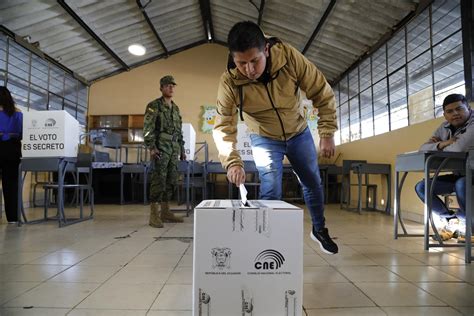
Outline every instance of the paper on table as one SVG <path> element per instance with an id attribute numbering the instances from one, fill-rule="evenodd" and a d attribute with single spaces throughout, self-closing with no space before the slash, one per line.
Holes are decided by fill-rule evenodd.
<path id="1" fill-rule="evenodd" d="M 247 201 L 247 191 L 244 184 L 240 184 L 239 189 L 240 191 L 241 201 L 244 206 L 248 206 Z"/>

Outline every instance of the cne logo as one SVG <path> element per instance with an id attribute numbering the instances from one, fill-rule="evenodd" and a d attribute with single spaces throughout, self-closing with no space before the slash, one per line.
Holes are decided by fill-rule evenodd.
<path id="1" fill-rule="evenodd" d="M 45 127 L 54 127 L 56 125 L 56 121 L 52 118 L 47 118 L 49 119 L 46 119 L 45 123 Z"/>
<path id="2" fill-rule="evenodd" d="M 263 251 L 257 255 L 254 261 L 255 261 L 254 267 L 258 270 L 276 270 L 280 268 L 283 264 L 285 260 L 284 256 L 279 252 L 276 250 L 272 249 L 268 249 Z"/>

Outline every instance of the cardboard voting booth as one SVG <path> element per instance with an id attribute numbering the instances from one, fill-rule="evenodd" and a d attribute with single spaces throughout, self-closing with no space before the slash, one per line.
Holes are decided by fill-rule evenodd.
<path id="1" fill-rule="evenodd" d="M 196 134 L 192 124 L 188 123 L 183 123 L 182 125 L 183 139 L 185 143 L 184 145 L 187 158 L 185 159 L 190 160 L 194 160 L 195 147 L 196 143 Z"/>
<path id="2" fill-rule="evenodd" d="M 59 111 L 31 111 L 23 113 L 23 129 L 22 152 L 23 157 L 77 157 L 79 142 L 79 137 L 80 131 L 78 121 L 74 118 L 66 111 L 61 110 Z"/>
<path id="3" fill-rule="evenodd" d="M 237 135 L 237 142 L 236 147 L 243 161 L 252 161 L 254 160 L 252 150 L 250 136 L 250 131 L 246 125 L 245 123 L 239 123 L 237 127 L 238 132 Z"/>
<path id="4" fill-rule="evenodd" d="M 193 316 L 216 315 L 237 316 L 248 315 L 285 315 L 297 316 L 302 315 L 303 277 L 303 210 L 285 202 L 279 201 L 249 201 L 249 207 L 243 207 L 240 201 L 222 200 L 204 200 L 195 209 L 195 215 L 193 265 Z"/>

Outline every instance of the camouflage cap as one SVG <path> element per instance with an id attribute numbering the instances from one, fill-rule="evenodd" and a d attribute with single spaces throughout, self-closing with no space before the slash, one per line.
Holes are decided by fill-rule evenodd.
<path id="1" fill-rule="evenodd" d="M 161 86 L 169 84 L 177 85 L 174 78 L 170 75 L 167 75 L 163 77 L 160 80 L 160 84 Z"/>

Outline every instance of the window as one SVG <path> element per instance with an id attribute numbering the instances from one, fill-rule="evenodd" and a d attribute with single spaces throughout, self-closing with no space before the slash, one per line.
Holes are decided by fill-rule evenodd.
<path id="1" fill-rule="evenodd" d="M 360 81 L 360 90 L 364 90 L 368 88 L 372 85 L 371 74 L 371 60 L 372 59 L 368 58 L 363 61 L 359 67 Z"/>
<path id="2" fill-rule="evenodd" d="M 410 104 L 409 102 L 410 111 L 413 111 L 414 117 L 413 123 L 417 123 L 426 120 L 434 118 L 434 110 L 433 97 L 432 80 L 431 57 L 431 53 L 428 51 L 412 61 L 408 63 L 409 97 Z"/>
<path id="3" fill-rule="evenodd" d="M 62 98 L 54 94 L 50 93 L 49 96 L 49 102 L 48 107 L 49 105 L 49 110 L 63 110 L 63 107 Z"/>
<path id="4" fill-rule="evenodd" d="M 384 45 L 380 49 L 375 52 L 372 58 L 372 79 L 374 83 L 382 79 L 386 76 L 386 50 Z"/>
<path id="5" fill-rule="evenodd" d="M 356 68 L 349 73 L 349 99 L 351 99 L 359 94 L 359 85 L 358 68 Z"/>
<path id="6" fill-rule="evenodd" d="M 341 80 L 339 84 L 340 92 L 340 101 L 339 101 L 341 104 L 347 102 L 348 100 L 348 92 L 349 88 L 348 83 L 348 79 L 346 76 L 345 78 Z"/>
<path id="7" fill-rule="evenodd" d="M 419 15 L 398 31 L 384 44 L 361 62 L 337 83 L 340 95 L 338 100 L 340 119 L 341 143 L 369 137 L 438 117 L 442 115 L 442 102 L 447 95 L 453 93 L 465 93 L 460 4 L 460 0 L 436 0 Z"/>
<path id="8" fill-rule="evenodd" d="M 361 138 L 360 125 L 360 115 L 359 102 L 358 97 L 354 97 L 349 101 L 350 115 L 349 113 L 350 129 L 350 140 L 352 141 L 357 140 Z"/>
<path id="9" fill-rule="evenodd" d="M 0 76 L 2 76 L 0 79 L 0 84 L 4 85 L 5 80 L 6 78 L 5 74 L 6 70 L 6 66 L 7 46 L 7 40 L 5 36 L 1 34 L 0 35 Z"/>
<path id="10" fill-rule="evenodd" d="M 430 48 L 430 29 L 429 10 L 425 10 L 412 21 L 407 27 L 407 50 L 408 60 L 414 59 L 419 55 L 426 51 Z"/>
<path id="11" fill-rule="evenodd" d="M 88 103 L 88 87 L 68 73 L 56 65 L 51 63 L 21 46 L 7 36 L 0 34 L 0 84 L 8 87 L 17 106 L 25 110 L 60 110 L 64 109 L 69 112 L 72 116 L 77 118 L 80 124 L 85 125 Z"/>
<path id="12" fill-rule="evenodd" d="M 47 110 L 48 98 L 48 91 L 40 88 L 30 89 L 30 108 L 31 108 L 35 110 Z"/>
<path id="13" fill-rule="evenodd" d="M 406 78 L 406 73 L 405 68 L 401 68 L 400 70 L 389 76 L 390 107 L 390 124 L 391 130 L 393 130 L 407 126 L 408 126 L 408 116 L 407 101 Z"/>
<path id="14" fill-rule="evenodd" d="M 341 119 L 340 120 L 340 126 L 341 142 L 342 144 L 350 141 L 349 119 L 349 110 L 348 103 L 345 103 L 340 106 L 340 115 Z"/>
<path id="15" fill-rule="evenodd" d="M 70 101 L 66 99 L 64 101 L 64 110 L 65 110 L 75 118 L 76 118 L 77 108 L 76 110 L 77 104 Z"/>
<path id="16" fill-rule="evenodd" d="M 434 57 L 433 62 L 434 71 L 435 105 L 435 116 L 438 117 L 442 114 L 442 103 L 445 96 L 452 93 L 459 93 L 464 94 L 464 88 L 465 84 L 464 79 L 464 67 L 461 31 L 459 31 L 451 37 L 433 47 L 433 53 Z"/>
<path id="17" fill-rule="evenodd" d="M 402 67 L 406 64 L 405 47 L 405 34 L 403 28 L 390 40 L 387 45 L 388 61 L 388 72 L 391 73 L 398 69 L 398 68 Z"/>
<path id="18" fill-rule="evenodd" d="M 461 15 L 459 1 L 443 0 L 445 1 L 435 1 L 432 6 L 432 29 L 433 37 L 432 35 L 433 44 L 435 45 L 452 34 L 456 32 L 461 29 Z"/>
<path id="19" fill-rule="evenodd" d="M 381 134 L 389 131 L 388 101 L 387 94 L 387 87 L 386 78 L 385 78 L 374 85 L 373 92 L 374 116 L 374 127 L 375 135 Z"/>
<path id="20" fill-rule="evenodd" d="M 374 135 L 373 115 L 372 100 L 372 94 L 371 87 L 361 92 L 360 96 L 361 126 L 361 138 L 369 137 Z"/>

